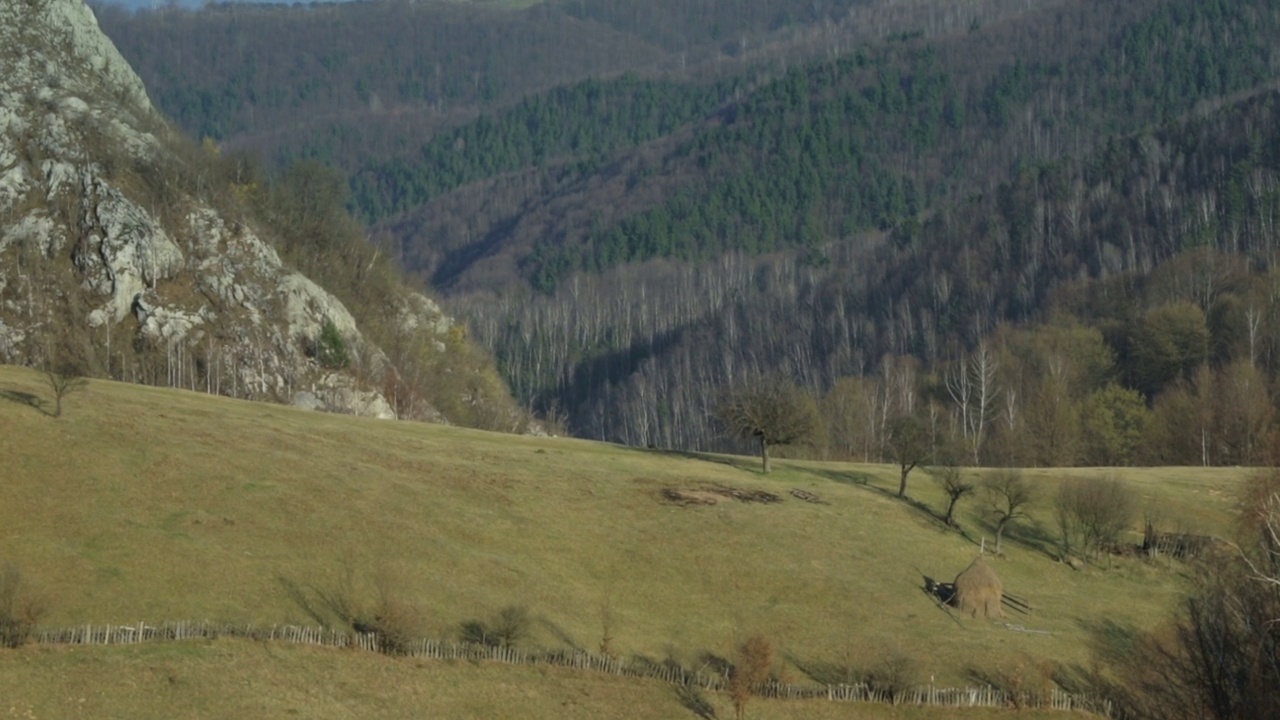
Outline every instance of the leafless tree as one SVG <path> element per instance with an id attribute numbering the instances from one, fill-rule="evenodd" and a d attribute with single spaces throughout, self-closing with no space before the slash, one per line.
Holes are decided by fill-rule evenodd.
<path id="1" fill-rule="evenodd" d="M 1034 489 L 1018 470 L 998 470 L 985 477 L 982 487 L 987 512 L 991 517 L 995 527 L 996 554 L 1001 554 L 1003 534 L 1010 525 L 1028 517 L 1029 507 L 1034 503 L 1036 496 Z"/>
<path id="2" fill-rule="evenodd" d="M 976 484 L 964 474 L 964 469 L 956 463 L 948 462 L 934 468 L 931 473 L 948 498 L 948 502 L 943 521 L 949 526 L 958 527 L 954 517 L 955 508 L 961 499 L 973 494 L 976 490 Z"/>
<path id="3" fill-rule="evenodd" d="M 995 381 L 999 365 L 994 355 L 983 342 L 971 355 L 962 355 L 956 367 L 945 374 L 945 385 L 948 393 L 956 407 L 964 437 L 968 440 L 975 465 L 980 462 L 980 452 L 987 425 L 996 413 L 999 390 Z"/>
<path id="4" fill-rule="evenodd" d="M 1121 533 L 1132 525 L 1137 511 L 1137 503 L 1133 492 L 1115 478 L 1085 478 L 1067 482 L 1062 485 L 1055 500 L 1055 507 L 1062 536 L 1063 552 L 1070 552 L 1074 546 L 1079 545 L 1096 556 L 1116 544 Z"/>
<path id="5" fill-rule="evenodd" d="M 69 367 L 63 367 L 46 371 L 45 376 L 53 392 L 55 401 L 53 415 L 55 417 L 60 417 L 63 410 L 63 401 L 66 396 L 87 387 L 88 381 L 76 369 Z"/>

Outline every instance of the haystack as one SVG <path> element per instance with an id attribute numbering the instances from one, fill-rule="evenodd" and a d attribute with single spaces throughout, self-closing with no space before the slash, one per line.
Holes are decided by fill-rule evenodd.
<path id="1" fill-rule="evenodd" d="M 1003 593 L 1002 583 L 981 554 L 973 562 L 970 566 L 956 577 L 954 584 L 954 593 L 952 604 L 962 612 L 974 617 L 998 618 L 1003 616 L 1001 605 Z"/>

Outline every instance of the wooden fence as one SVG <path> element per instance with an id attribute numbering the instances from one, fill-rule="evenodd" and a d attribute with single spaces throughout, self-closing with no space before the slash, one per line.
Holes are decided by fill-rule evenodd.
<path id="1" fill-rule="evenodd" d="M 303 644 L 381 652 L 379 639 L 376 633 L 359 633 L 312 626 L 239 624 L 183 621 L 158 624 L 83 626 L 33 629 L 28 641 L 45 645 L 109 645 L 226 637 Z M 804 699 L 959 707 L 1009 707 L 1083 711 L 1111 717 L 1112 704 L 1103 698 L 1053 689 L 1046 693 L 1006 690 L 990 687 L 946 688 L 919 686 L 894 693 L 864 683 L 831 685 L 768 682 L 755 688 L 758 695 L 769 698 L 797 700 Z M 729 678 L 721 672 L 690 671 L 675 663 L 597 654 L 576 650 L 526 650 L 510 647 L 420 639 L 409 643 L 401 654 L 414 657 L 448 660 L 489 661 L 520 665 L 548 665 L 658 680 L 711 691 L 726 690 Z"/>

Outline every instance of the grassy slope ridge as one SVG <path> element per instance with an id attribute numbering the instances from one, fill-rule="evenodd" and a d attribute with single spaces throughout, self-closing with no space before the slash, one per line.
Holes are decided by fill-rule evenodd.
<path id="1" fill-rule="evenodd" d="M 997 668 L 1019 654 L 1085 664 L 1093 631 L 1109 622 L 1147 626 L 1163 618 L 1177 594 L 1177 566 L 1124 560 L 1111 569 L 1072 570 L 1026 544 L 1015 544 L 995 567 L 1008 589 L 1030 600 L 1038 611 L 1012 621 L 1049 634 L 1020 633 L 991 622 L 949 619 L 920 590 L 922 572 L 948 581 L 973 558 L 976 546 L 887 495 L 896 480 L 891 467 L 781 461 L 775 474 L 760 476 L 751 458 L 687 457 L 568 439 L 517 437 L 425 424 L 363 420 L 161 389 L 97 381 L 68 398 L 65 416 L 56 420 L 17 402 L 0 400 L 0 559 L 15 561 L 54 600 L 47 624 L 120 623 L 190 618 L 262 622 L 306 621 L 279 586 L 279 576 L 333 589 L 349 566 L 361 584 L 389 576 L 397 593 L 423 610 L 428 634 L 455 637 L 459 622 L 487 617 L 508 604 L 526 605 L 535 620 L 530 643 L 596 649 L 602 636 L 600 607 L 607 600 L 614 614 L 613 650 L 696 666 L 704 652 L 724 657 L 749 633 L 764 633 L 798 664 L 833 663 L 868 668 L 888 650 L 914 656 L 924 679 L 963 684 L 968 667 Z M 1239 469 L 1127 470 L 1125 479 L 1191 530 L 1224 534 Z M 695 488 L 711 484 L 768 490 L 787 497 L 777 506 L 728 502 L 708 507 L 678 507 L 659 501 L 662 487 Z M 48 395 L 41 375 L 0 366 L 0 390 Z M 942 499 L 927 477 L 917 472 L 909 494 L 936 507 Z M 785 495 L 793 487 L 818 493 L 830 504 L 810 505 Z M 1100 471 L 1035 472 L 1041 484 Z M 959 516 L 976 536 L 986 532 L 970 506 Z M 805 678 L 788 662 L 790 680 Z"/>

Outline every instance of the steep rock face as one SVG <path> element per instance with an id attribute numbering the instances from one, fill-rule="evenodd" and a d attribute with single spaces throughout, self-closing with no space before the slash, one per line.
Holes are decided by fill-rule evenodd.
<path id="1" fill-rule="evenodd" d="M 240 397 L 294 401 L 304 406 L 383 417 L 396 415 L 375 384 L 386 368 L 386 356 L 364 338 L 347 307 L 314 282 L 288 268 L 247 217 L 229 217 L 204 195 L 198 148 L 173 133 L 153 110 L 142 84 L 101 31 L 83 0 L 7 0 L 0 4 L 0 362 L 42 364 L 72 360 L 88 371 L 128 380 L 186 386 Z M 399 311 L 405 323 L 448 331 L 450 323 L 426 297 L 407 295 Z M 325 343 L 342 346 L 342 362 L 320 351 Z"/>

